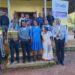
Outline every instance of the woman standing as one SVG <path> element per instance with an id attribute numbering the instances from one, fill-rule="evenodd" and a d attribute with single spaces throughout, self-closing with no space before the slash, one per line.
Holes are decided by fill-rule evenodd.
<path id="1" fill-rule="evenodd" d="M 34 54 L 33 59 L 33 61 L 36 61 L 36 59 L 40 60 L 40 56 L 42 48 L 42 44 L 41 35 L 41 30 L 39 26 L 38 25 L 37 21 L 32 22 L 34 23 L 34 27 L 33 25 L 31 32 L 32 44 L 33 56 Z"/>
<path id="2" fill-rule="evenodd" d="M 48 27 L 45 27 L 43 33 L 42 31 L 43 44 L 43 54 L 42 58 L 45 60 L 52 60 L 53 58 L 53 52 L 52 48 L 51 39 L 52 35 L 50 31 L 48 31 Z"/>

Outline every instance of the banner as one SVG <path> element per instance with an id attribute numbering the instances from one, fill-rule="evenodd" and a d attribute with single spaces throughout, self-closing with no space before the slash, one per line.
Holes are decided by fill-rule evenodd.
<path id="1" fill-rule="evenodd" d="M 52 12 L 54 17 L 57 18 L 63 19 L 68 17 L 68 12 L 69 2 L 67 1 L 62 1 L 58 0 L 60 1 L 54 0 L 52 0 Z"/>
<path id="2" fill-rule="evenodd" d="M 13 30 L 9 30 L 11 31 L 8 31 L 8 38 L 11 39 L 9 38 L 16 39 L 18 38 L 18 31 Z"/>

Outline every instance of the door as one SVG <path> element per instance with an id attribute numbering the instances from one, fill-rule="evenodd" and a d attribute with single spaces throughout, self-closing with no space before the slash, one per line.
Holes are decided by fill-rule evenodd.
<path id="1" fill-rule="evenodd" d="M 30 19 L 34 18 L 33 17 L 33 14 L 36 12 L 16 12 L 16 13 L 18 16 L 19 19 L 21 17 L 21 13 L 24 13 L 24 15 L 27 14 L 29 14 Z"/>

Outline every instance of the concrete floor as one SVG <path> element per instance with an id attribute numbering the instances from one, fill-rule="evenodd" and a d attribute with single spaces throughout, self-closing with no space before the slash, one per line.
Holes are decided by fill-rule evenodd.
<path id="1" fill-rule="evenodd" d="M 69 52 L 65 53 L 65 65 L 63 66 L 59 65 L 55 65 L 55 66 L 41 69 L 20 69 L 12 71 L 9 71 L 5 73 L 1 74 L 0 75 L 75 75 L 75 52 Z"/>

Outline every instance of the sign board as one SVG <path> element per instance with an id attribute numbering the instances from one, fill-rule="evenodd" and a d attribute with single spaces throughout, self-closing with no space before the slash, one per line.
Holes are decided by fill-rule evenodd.
<path id="1" fill-rule="evenodd" d="M 14 39 L 18 38 L 18 31 L 12 30 L 10 31 L 8 31 L 8 38 L 13 38 Z"/>
<path id="2" fill-rule="evenodd" d="M 63 19 L 68 17 L 68 12 L 69 2 L 67 1 L 62 1 L 58 0 L 60 1 L 54 0 L 52 0 L 52 12 L 54 17 L 57 18 Z"/>

